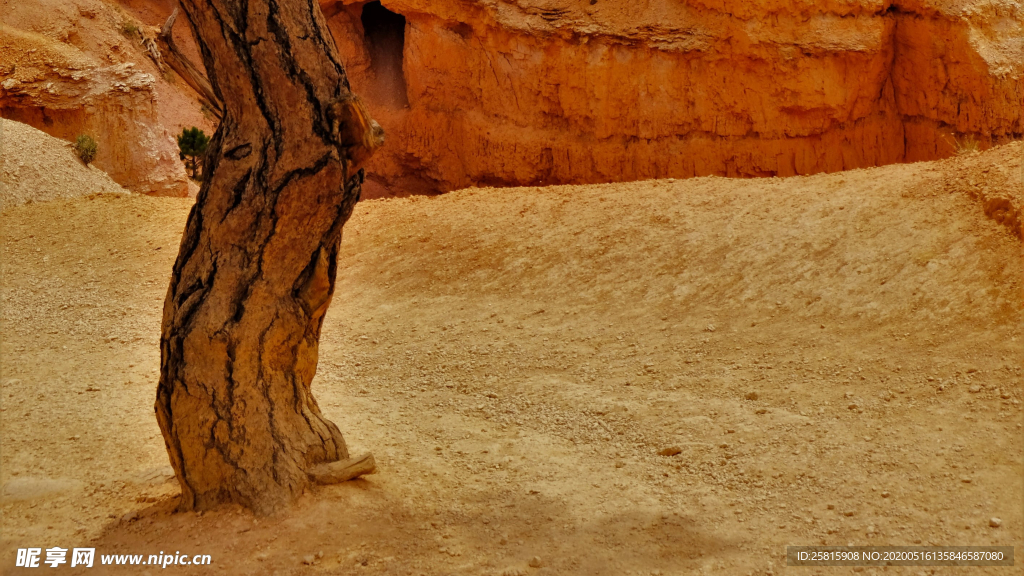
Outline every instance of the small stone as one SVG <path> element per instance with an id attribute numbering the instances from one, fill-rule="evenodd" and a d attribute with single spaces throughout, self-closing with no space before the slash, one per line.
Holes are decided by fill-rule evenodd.
<path id="1" fill-rule="evenodd" d="M 970 477 L 962 476 L 960 479 L 962 483 L 971 483 L 972 481 L 972 479 Z"/>
<path id="2" fill-rule="evenodd" d="M 995 528 L 996 528 L 1000 527 L 1002 523 L 1001 519 L 996 517 L 992 517 L 989 521 L 989 526 Z"/>
<path id="3" fill-rule="evenodd" d="M 658 454 L 662 456 L 674 456 L 679 454 L 682 452 L 681 448 L 673 446 L 674 447 L 667 447 L 659 451 Z"/>
<path id="4" fill-rule="evenodd" d="M 129 523 L 137 519 L 138 515 L 136 511 L 131 511 L 122 516 L 121 521 L 124 523 Z"/>
<path id="5" fill-rule="evenodd" d="M 887 491 L 883 491 L 880 495 L 884 498 L 889 498 L 891 494 Z"/>
<path id="6" fill-rule="evenodd" d="M 759 396 L 757 392 L 755 391 L 751 391 L 746 394 L 745 397 L 746 400 L 758 400 Z"/>
<path id="7" fill-rule="evenodd" d="M 535 568 L 539 568 L 543 565 L 542 560 L 539 556 L 535 556 L 531 558 L 529 562 L 529 566 Z"/>
<path id="8" fill-rule="evenodd" d="M 313 564 L 316 559 L 315 555 L 309 554 L 311 555 L 307 555 L 303 556 L 302 560 L 302 564 L 309 565 Z"/>
<path id="9" fill-rule="evenodd" d="M 828 510 L 833 510 L 835 509 L 835 505 L 833 504 L 828 504 L 827 507 Z"/>
<path id="10" fill-rule="evenodd" d="M 316 555 L 317 560 L 318 559 L 322 559 L 324 555 L 324 552 L 322 551 L 318 551 Z"/>
<path id="11" fill-rule="evenodd" d="M 850 510 L 846 510 L 848 511 L 843 512 L 843 515 L 847 517 L 851 517 L 854 516 L 855 512 L 856 511 Z"/>
<path id="12" fill-rule="evenodd" d="M 975 384 L 969 387 L 969 392 L 972 393 L 979 393 L 982 389 L 980 385 Z"/>

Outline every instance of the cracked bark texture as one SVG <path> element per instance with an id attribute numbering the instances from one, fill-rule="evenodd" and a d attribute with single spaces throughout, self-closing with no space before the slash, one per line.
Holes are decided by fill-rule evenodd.
<path id="1" fill-rule="evenodd" d="M 337 103 L 353 99 L 347 78 L 317 2 L 305 0 L 181 0 L 181 7 L 195 33 L 210 81 L 224 109 L 224 117 L 210 145 L 207 176 L 188 219 L 164 306 L 161 342 L 161 372 L 155 408 L 170 459 L 182 489 L 180 509 L 203 509 L 230 501 L 261 513 L 270 513 L 293 501 L 311 482 L 308 470 L 316 465 L 349 457 L 340 429 L 323 416 L 309 389 L 318 361 L 318 342 L 324 316 L 334 293 L 337 255 L 343 227 L 359 197 L 364 174 L 352 164 L 353 140 L 339 135 L 352 115 L 337 118 Z"/>

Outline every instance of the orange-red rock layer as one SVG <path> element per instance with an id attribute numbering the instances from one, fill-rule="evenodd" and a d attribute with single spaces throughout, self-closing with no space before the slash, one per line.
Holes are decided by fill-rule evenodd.
<path id="1" fill-rule="evenodd" d="M 902 6 L 879 0 L 815 2 L 700 0 L 637 4 L 623 0 L 588 0 L 427 2 L 423 0 L 384 0 L 383 5 L 406 18 L 401 76 L 374 66 L 360 16 L 364 2 L 322 2 L 357 91 L 366 95 L 388 134 L 388 145 L 369 168 L 373 180 L 408 191 L 448 190 L 476 184 L 502 185 L 611 181 L 707 175 L 752 176 L 806 174 L 944 157 L 954 152 L 957 140 L 976 139 L 983 146 L 1024 136 L 1020 6 L 985 2 L 907 2 Z"/>

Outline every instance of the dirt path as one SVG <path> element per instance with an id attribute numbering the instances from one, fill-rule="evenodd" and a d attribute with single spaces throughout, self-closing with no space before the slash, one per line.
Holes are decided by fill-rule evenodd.
<path id="1" fill-rule="evenodd" d="M 345 232 L 341 285 L 325 326 L 315 394 L 356 451 L 373 450 L 382 471 L 374 477 L 316 491 L 280 517 L 261 519 L 230 509 L 204 514 L 170 514 L 177 493 L 152 411 L 161 302 L 189 202 L 171 199 L 99 197 L 25 206 L 3 214 L 2 438 L 3 530 L 0 566 L 13 575 L 14 548 L 94 545 L 100 554 L 210 553 L 214 567 L 168 567 L 177 574 L 834 574 L 854 573 L 853 568 L 786 569 L 786 544 L 1021 545 L 1024 534 L 1024 417 L 1021 412 L 1024 308 L 1020 241 L 955 184 L 969 176 L 971 190 L 1019 200 L 1020 143 L 970 159 L 969 175 L 952 160 L 803 178 L 744 181 L 710 178 L 600 186 L 468 191 L 437 197 L 363 202 Z M 82 574 L 162 573 L 159 567 L 83 569 Z M 887 569 L 894 574 L 974 574 L 970 569 Z M 1015 568 L 988 568 L 987 574 L 1015 574 Z"/>

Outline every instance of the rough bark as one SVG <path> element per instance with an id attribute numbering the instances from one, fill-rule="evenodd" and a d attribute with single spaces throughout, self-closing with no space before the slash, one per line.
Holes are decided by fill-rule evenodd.
<path id="1" fill-rule="evenodd" d="M 383 133 L 352 92 L 317 3 L 299 0 L 182 0 L 181 6 L 197 38 L 212 89 L 223 108 L 223 118 L 211 142 L 207 158 L 205 180 L 187 222 L 165 302 L 161 338 L 161 373 L 155 408 L 170 459 L 182 488 L 181 509 L 204 509 L 223 502 L 234 502 L 263 514 L 273 512 L 297 497 L 313 480 L 309 472 L 317 466 L 350 457 L 340 430 L 322 415 L 309 389 L 318 362 L 318 344 L 323 318 L 334 293 L 338 250 L 343 227 L 358 200 L 363 176 L 360 166 L 383 142 Z"/>

